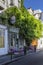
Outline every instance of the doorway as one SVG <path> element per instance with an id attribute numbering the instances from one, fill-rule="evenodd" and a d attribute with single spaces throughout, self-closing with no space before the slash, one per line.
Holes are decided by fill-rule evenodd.
<path id="1" fill-rule="evenodd" d="M 18 48 L 19 44 L 18 43 L 17 33 L 15 32 L 10 32 L 10 37 L 9 35 L 10 39 L 10 48 Z"/>

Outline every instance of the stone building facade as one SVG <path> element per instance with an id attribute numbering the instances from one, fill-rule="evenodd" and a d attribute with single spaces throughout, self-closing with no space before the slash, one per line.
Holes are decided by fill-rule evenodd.
<path id="1" fill-rule="evenodd" d="M 15 50 L 20 50 L 18 49 L 23 48 L 24 44 L 23 45 L 24 41 L 24 40 L 20 38 L 19 37 L 19 28 L 14 28 L 13 26 L 9 27 L 6 25 L 0 24 L 0 55 L 8 54 L 8 53 L 11 48 Z M 21 1 L 23 0 L 0 0 L 0 14 L 6 9 L 10 7 L 16 6 L 16 7 L 20 8 L 21 6 Z M 14 24 L 15 20 L 15 16 L 12 17 L 13 21 L 12 21 Z M 1 23 L 1 19 L 0 21 Z"/>

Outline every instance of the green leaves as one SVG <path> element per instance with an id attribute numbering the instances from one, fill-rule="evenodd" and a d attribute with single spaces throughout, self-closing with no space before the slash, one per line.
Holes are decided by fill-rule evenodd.
<path id="1" fill-rule="evenodd" d="M 9 19 L 12 15 L 16 16 L 16 20 L 15 24 L 12 25 L 20 29 L 19 33 L 21 37 L 22 35 L 23 39 L 24 37 L 26 41 L 27 39 L 30 43 L 33 39 L 38 38 L 40 38 L 42 34 L 42 26 L 41 21 L 38 20 L 33 17 L 35 16 L 30 15 L 26 9 L 24 8 L 26 7 L 21 7 L 21 9 L 19 9 L 16 7 L 11 7 L 9 8 L 5 11 L 4 12 L 3 16 L 4 14 L 5 18 L 6 16 L 8 20 Z M 10 21 L 8 21 L 8 22 L 9 22 Z M 10 25 L 10 24 L 9 23 L 9 25 Z"/>

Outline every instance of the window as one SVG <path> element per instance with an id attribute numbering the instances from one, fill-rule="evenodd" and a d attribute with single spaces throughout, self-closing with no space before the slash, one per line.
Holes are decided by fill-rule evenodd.
<path id="1" fill-rule="evenodd" d="M 0 29 L 0 48 L 3 48 L 4 46 L 4 35 L 5 31 L 2 29 Z"/>
<path id="2" fill-rule="evenodd" d="M 15 45 L 16 47 L 17 39 L 16 41 L 17 37 L 17 33 L 13 32 L 11 32 L 11 44 L 9 45 L 14 46 Z"/>
<path id="3" fill-rule="evenodd" d="M 14 4 L 13 5 L 13 0 L 10 0 L 10 5 L 13 6 Z"/>

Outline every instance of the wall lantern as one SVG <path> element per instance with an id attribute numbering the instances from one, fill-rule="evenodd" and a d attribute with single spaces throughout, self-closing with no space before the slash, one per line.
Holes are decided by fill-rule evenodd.
<path id="1" fill-rule="evenodd" d="M 16 17 L 15 16 L 11 16 L 10 21 L 11 24 L 14 24 L 16 21 Z"/>

